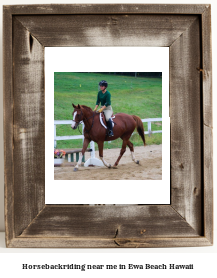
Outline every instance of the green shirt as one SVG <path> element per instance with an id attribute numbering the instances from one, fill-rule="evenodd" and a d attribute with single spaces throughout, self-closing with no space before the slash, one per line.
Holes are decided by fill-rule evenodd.
<path id="1" fill-rule="evenodd" d="M 107 106 L 106 107 L 110 105 L 111 105 L 111 95 L 109 91 L 106 91 L 103 95 L 102 91 L 99 91 L 97 97 L 96 105 L 99 105 L 101 101 L 101 105 L 103 106 Z"/>

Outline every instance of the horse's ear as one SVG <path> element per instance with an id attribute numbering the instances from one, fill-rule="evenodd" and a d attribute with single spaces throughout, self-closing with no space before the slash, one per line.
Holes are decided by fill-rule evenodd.
<path id="1" fill-rule="evenodd" d="M 81 107 L 78 103 L 78 109 L 81 109 Z"/>
<path id="2" fill-rule="evenodd" d="M 77 107 L 72 103 L 72 105 L 75 109 Z"/>

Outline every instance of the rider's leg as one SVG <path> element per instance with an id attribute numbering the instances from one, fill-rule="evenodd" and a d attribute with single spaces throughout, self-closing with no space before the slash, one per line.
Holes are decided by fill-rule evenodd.
<path id="1" fill-rule="evenodd" d="M 103 110 L 105 116 L 108 129 L 109 130 L 108 135 L 110 136 L 114 136 L 113 131 L 113 127 L 111 118 L 113 111 L 112 112 L 112 108 L 113 107 L 109 106 L 108 107 L 107 106 L 105 110 L 104 108 L 104 112 Z"/>
<path id="2" fill-rule="evenodd" d="M 115 135 L 113 133 L 113 128 L 111 118 L 108 118 L 110 119 L 106 122 L 107 124 L 107 126 L 109 130 L 108 134 L 110 137 Z"/>

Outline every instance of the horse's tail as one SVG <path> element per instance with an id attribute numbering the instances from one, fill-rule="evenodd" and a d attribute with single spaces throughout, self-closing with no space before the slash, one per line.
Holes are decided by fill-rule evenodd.
<path id="1" fill-rule="evenodd" d="M 144 128 L 142 120 L 137 116 L 133 115 L 132 116 L 133 118 L 136 122 L 137 131 L 142 139 L 145 147 L 145 144 L 146 146 L 145 139 Z"/>

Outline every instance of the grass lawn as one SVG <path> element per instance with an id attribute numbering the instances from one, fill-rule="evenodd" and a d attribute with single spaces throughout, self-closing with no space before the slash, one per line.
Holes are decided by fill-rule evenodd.
<path id="1" fill-rule="evenodd" d="M 111 101 L 114 114 L 120 112 L 137 115 L 142 119 L 149 118 L 162 118 L 162 79 L 160 78 L 134 77 L 111 74 L 91 73 L 85 73 L 57 72 L 54 77 L 54 120 L 72 120 L 72 114 L 73 110 L 72 103 L 76 104 L 86 105 L 94 109 L 99 88 L 98 87 L 99 81 L 106 80 L 109 84 L 107 89 L 111 94 Z M 57 148 L 82 148 L 82 140 L 67 140 L 65 141 L 57 141 Z M 76 135 L 80 134 L 78 130 L 72 130 L 70 125 L 57 125 L 57 136 L 72 135 Z M 162 133 L 158 134 L 152 134 L 149 138 L 146 134 L 146 144 L 162 144 Z M 104 148 L 120 148 L 123 140 L 119 139 L 110 143 L 106 142 Z M 131 137 L 132 143 L 136 146 L 142 145 L 142 139 L 136 134 Z M 162 122 L 152 123 L 152 131 L 157 130 L 162 130 Z M 147 124 L 144 122 L 144 127 L 147 132 Z"/>

